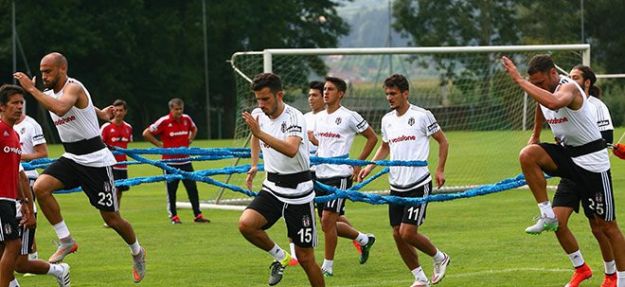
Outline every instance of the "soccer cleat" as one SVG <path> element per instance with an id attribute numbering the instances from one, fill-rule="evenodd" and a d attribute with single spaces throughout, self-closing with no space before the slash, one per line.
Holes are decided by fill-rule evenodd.
<path id="1" fill-rule="evenodd" d="M 270 274 L 269 278 L 268 283 L 271 286 L 278 284 L 281 280 L 283 276 L 285 268 L 287 267 L 289 262 L 291 261 L 291 255 L 285 252 L 286 254 L 285 258 L 283 260 L 279 261 L 274 261 L 270 266 Z"/>
<path id="2" fill-rule="evenodd" d="M 77 243 L 73 240 L 70 240 L 72 241 L 66 243 L 62 242 L 58 243 L 58 245 L 57 249 L 54 254 L 52 254 L 48 260 L 51 263 L 57 263 L 63 261 L 64 258 L 69 254 L 73 253 L 77 251 L 78 247 Z"/>
<path id="3" fill-rule="evenodd" d="M 205 218 L 204 218 L 202 214 L 198 214 L 194 219 L 194 222 L 199 223 L 210 223 L 210 220 Z"/>
<path id="4" fill-rule="evenodd" d="M 361 253 L 359 259 L 359 263 L 361 264 L 365 264 L 367 261 L 369 256 L 370 250 L 375 242 L 376 237 L 372 234 L 368 234 L 368 236 L 369 240 L 367 244 L 363 246 L 361 246 Z"/>
<path id="5" fill-rule="evenodd" d="M 178 215 L 173 215 L 175 216 L 170 217 L 171 223 L 174 224 L 180 224 L 182 223 Z"/>
<path id="6" fill-rule="evenodd" d="M 298 265 L 299 262 L 298 262 L 297 258 L 291 258 L 291 259 L 288 264 L 288 266 L 294 266 Z"/>
<path id="7" fill-rule="evenodd" d="M 132 272 L 134 281 L 136 283 L 138 283 L 142 281 L 145 275 L 146 267 L 145 259 L 146 255 L 146 250 L 142 247 L 139 254 L 135 255 L 133 255 L 133 268 Z"/>
<path id="8" fill-rule="evenodd" d="M 578 267 L 576 267 L 574 273 L 571 278 L 569 282 L 564 286 L 567 287 L 578 287 L 582 281 L 586 280 L 592 277 L 592 271 L 589 266 L 585 263 L 582 266 Z"/>
<path id="9" fill-rule="evenodd" d="M 539 217 L 534 225 L 530 226 L 525 229 L 525 232 L 529 234 L 534 234 L 536 235 L 541 233 L 544 231 L 557 231 L 558 227 L 558 222 L 557 218 L 541 217 Z"/>
<path id="10" fill-rule="evenodd" d="M 66 263 L 60 263 L 59 266 L 61 267 L 62 271 L 61 275 L 55 276 L 59 287 L 69 287 L 71 286 L 70 273 L 70 266 Z"/>
<path id="11" fill-rule="evenodd" d="M 333 275 L 333 271 L 331 270 L 327 270 L 322 268 L 321 270 L 324 277 L 332 277 Z"/>
<path id="12" fill-rule="evenodd" d="M 617 285 L 617 278 L 618 280 L 616 273 L 612 273 L 614 274 L 605 274 L 604 280 L 603 281 L 601 285 L 601 287 L 616 287 Z"/>
<path id="13" fill-rule="evenodd" d="M 415 280 L 411 286 L 412 287 L 429 287 L 430 285 L 430 283 L 426 280 L 427 281 Z"/>
<path id="14" fill-rule="evenodd" d="M 352 242 L 356 250 L 357 250 L 358 254 L 362 254 L 362 247 L 358 241 L 357 240 L 353 240 L 353 242 Z"/>
<path id="15" fill-rule="evenodd" d="M 433 273 L 431 282 L 432 284 L 436 284 L 440 282 L 444 277 L 446 273 L 446 270 L 451 261 L 449 255 L 443 252 L 444 256 L 444 260 L 439 263 L 434 263 Z"/>

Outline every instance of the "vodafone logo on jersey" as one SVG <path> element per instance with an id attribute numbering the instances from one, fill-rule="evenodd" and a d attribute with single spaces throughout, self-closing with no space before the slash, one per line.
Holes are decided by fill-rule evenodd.
<path id="1" fill-rule="evenodd" d="M 170 137 L 188 135 L 188 131 L 180 131 L 176 132 L 170 132 L 169 135 Z"/>
<path id="2" fill-rule="evenodd" d="M 412 135 L 406 136 L 407 135 L 404 135 L 397 137 L 390 140 L 391 143 L 395 143 L 405 141 L 412 141 L 416 140 L 416 136 Z"/>
<path id="3" fill-rule="evenodd" d="M 549 124 L 559 124 L 564 123 L 569 121 L 567 117 L 562 117 L 564 118 L 560 118 L 546 119 L 546 122 Z"/>
<path id="4" fill-rule="evenodd" d="M 12 147 L 8 146 L 4 146 L 3 148 L 3 152 L 6 153 L 14 153 L 20 155 L 22 154 L 22 152 L 20 148 Z"/>
<path id="5" fill-rule="evenodd" d="M 64 118 L 61 118 L 53 122 L 57 126 L 65 124 L 73 121 L 77 119 L 76 118 L 74 115 Z"/>

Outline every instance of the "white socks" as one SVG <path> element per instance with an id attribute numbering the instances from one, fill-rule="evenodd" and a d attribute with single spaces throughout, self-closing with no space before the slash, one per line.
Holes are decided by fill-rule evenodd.
<path id="1" fill-rule="evenodd" d="M 415 280 L 417 280 L 421 282 L 427 282 L 429 281 L 423 270 L 421 266 L 419 266 L 411 271 L 415 278 Z"/>
<path id="2" fill-rule="evenodd" d="M 544 202 L 538 203 L 538 207 L 539 207 L 541 213 L 541 217 L 555 218 L 555 215 L 552 208 L 551 203 L 550 201 L 546 201 Z"/>
<path id="3" fill-rule="evenodd" d="M 14 278 L 11 282 L 10 281 L 8 286 L 11 287 L 20 287 L 20 286 L 17 280 L 15 279 Z"/>
<path id="4" fill-rule="evenodd" d="M 582 266 L 584 263 L 585 262 L 581 253 L 579 250 L 576 251 L 570 254 L 568 254 L 568 256 L 571 262 L 575 268 Z"/>
<path id="5" fill-rule="evenodd" d="M 47 273 L 48 275 L 59 276 L 61 275 L 63 271 L 59 264 L 50 264 L 50 265 L 49 269 Z"/>
<path id="6" fill-rule="evenodd" d="M 617 274 L 617 287 L 625 287 L 625 271 L 618 271 Z"/>
<path id="7" fill-rule="evenodd" d="M 131 253 L 134 257 L 135 256 L 139 254 L 141 250 L 141 246 L 139 244 L 138 239 L 132 244 L 130 244 L 128 245 L 131 251 Z"/>
<path id="8" fill-rule="evenodd" d="M 605 274 L 614 274 L 617 272 L 615 262 L 614 260 L 610 261 L 604 261 L 604 268 Z"/>
<path id="9" fill-rule="evenodd" d="M 276 243 L 273 248 L 269 251 L 268 252 L 272 257 L 278 261 L 281 261 L 285 259 L 286 258 L 286 254 L 283 249 L 281 249 Z"/>
<path id="10" fill-rule="evenodd" d="M 297 260 L 295 249 L 295 246 L 293 242 L 292 242 L 288 245 L 290 245 L 290 249 L 292 258 Z"/>
<path id="11" fill-rule="evenodd" d="M 369 238 L 366 234 L 359 232 L 359 233 L 355 240 L 362 246 L 364 246 L 369 243 Z"/>
<path id="12" fill-rule="evenodd" d="M 68 228 L 64 221 L 62 221 L 52 226 L 54 227 L 54 228 L 58 238 L 61 239 L 66 238 L 70 236 L 70 233 Z"/>
<path id="13" fill-rule="evenodd" d="M 438 263 L 442 262 L 445 258 L 445 254 L 438 249 L 435 255 L 433 257 L 434 262 Z"/>
<path id="14" fill-rule="evenodd" d="M 327 271 L 333 271 L 333 260 L 329 260 L 324 258 L 324 260 L 322 264 L 321 269 Z"/>

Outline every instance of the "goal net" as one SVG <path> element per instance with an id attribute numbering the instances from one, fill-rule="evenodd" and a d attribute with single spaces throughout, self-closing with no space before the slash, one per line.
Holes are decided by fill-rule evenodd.
<path id="1" fill-rule="evenodd" d="M 253 94 L 250 89 L 250 80 L 257 74 L 263 72 L 273 72 L 279 75 L 283 82 L 286 102 L 304 113 L 310 111 L 307 102 L 308 81 L 321 80 L 327 75 L 343 78 L 348 82 L 348 90 L 342 102 L 344 106 L 361 114 L 379 135 L 380 120 L 389 110 L 382 86 L 384 79 L 394 73 L 404 74 L 410 81 L 410 103 L 431 110 L 449 139 L 450 149 L 445 172 L 449 187 L 463 187 L 494 183 L 519 174 L 518 152 L 527 143 L 533 124 L 535 103 L 522 92 L 509 78 L 502 68 L 499 60 L 504 54 L 514 60 L 523 75 L 527 69 L 527 63 L 532 56 L 538 54 L 551 54 L 558 66 L 567 69 L 581 63 L 589 64 L 589 45 L 547 45 L 541 46 L 440 47 L 412 48 L 311 49 L 271 49 L 260 52 L 242 52 L 233 54 L 231 62 L 236 78 L 236 93 L 238 110 L 252 110 L 256 105 Z M 243 146 L 249 135 L 249 130 L 239 117 L 236 129 L 236 146 Z M 384 177 L 363 189 L 367 191 L 387 190 L 388 186 Z M 429 162 L 431 171 L 436 167 L 438 147 L 433 140 Z M 362 146 L 362 141 L 354 143 L 351 159 L 356 157 Z M 243 185 L 243 176 L 234 176 L 230 183 Z"/>

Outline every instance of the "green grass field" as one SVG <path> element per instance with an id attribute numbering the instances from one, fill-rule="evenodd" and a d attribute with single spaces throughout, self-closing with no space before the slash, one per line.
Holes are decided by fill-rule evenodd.
<path id="1" fill-rule="evenodd" d="M 571 272 L 571 264 L 551 233 L 533 237 L 522 232 L 538 211 L 529 190 L 519 189 L 481 197 L 429 204 L 426 223 L 419 229 L 431 238 L 438 247 L 451 255 L 452 261 L 446 277 L 438 286 L 562 286 L 567 282 Z M 123 195 L 121 212 L 133 225 L 141 243 L 147 250 L 147 274 L 142 286 L 266 286 L 268 267 L 272 260 L 269 255 L 248 243 L 238 232 L 237 225 L 240 211 L 204 210 L 204 214 L 213 221 L 209 225 L 192 224 L 192 211 L 179 210 L 183 225 L 170 225 L 166 211 L 166 191 L 163 183 L 135 186 Z M 127 246 L 114 231 L 102 227 L 98 212 L 90 206 L 84 193 L 57 196 L 66 222 L 80 246 L 78 253 L 67 256 L 66 262 L 71 264 L 72 286 L 133 286 L 131 272 L 131 258 Z M 346 212 L 354 226 L 363 231 L 376 234 L 377 240 L 367 265 L 359 265 L 357 253 L 349 240 L 340 240 L 335 258 L 334 277 L 326 279 L 326 286 L 409 286 L 414 279 L 396 252 L 389 225 L 386 207 L 349 202 Z M 468 165 L 483 177 L 476 181 L 494 182 L 520 173 L 516 157 L 521 146 L 489 146 L 487 139 L 481 144 L 466 143 L 466 133 L 448 133 L 451 149 L 448 171 L 448 182 L 462 183 L 466 181 L 461 174 L 464 166 Z M 585 286 L 598 286 L 602 280 L 603 266 L 598 248 L 583 216 L 574 215 L 570 221 L 586 259 L 596 274 Z M 40 256 L 45 259 L 54 251 L 54 245 L 50 242 L 56 237 L 50 224 L 40 214 L 37 235 Z M 613 158 L 613 175 L 618 217 L 622 221 L 625 208 L 623 198 L 625 162 Z M 287 269 L 283 280 L 279 286 L 307 286 L 304 271 L 297 267 Z M 51 276 L 24 277 L 17 275 L 22 286 L 57 286 Z M 268 233 L 284 248 L 288 248 L 285 227 L 279 222 Z M 143 166 L 131 166 L 130 177 L 161 174 L 159 169 Z M 214 199 L 218 191 L 216 187 L 199 184 L 201 200 Z M 194 147 L 232 147 L 232 141 L 196 141 Z M 196 169 L 223 166 L 233 161 L 195 163 Z M 427 274 L 431 274 L 433 260 L 419 252 L 422 264 Z M 315 250 L 318 263 L 323 259 L 323 235 L 319 234 L 320 246 Z M 483 139 L 507 137 L 507 133 L 488 132 Z M 61 154 L 59 146 L 50 146 L 52 158 Z M 386 185 L 383 178 L 373 185 L 372 189 L 383 189 Z M 181 184 L 178 194 L 181 200 L 185 200 L 186 194 Z M 227 192 L 228 197 L 242 197 L 232 192 Z M 147 147 L 142 142 L 130 147 Z M 614 134 L 618 138 L 624 130 L 620 129 Z M 502 163 L 494 166 L 493 159 Z M 355 148 L 363 144 L 359 140 Z M 436 154 L 435 146 L 431 153 Z"/>

